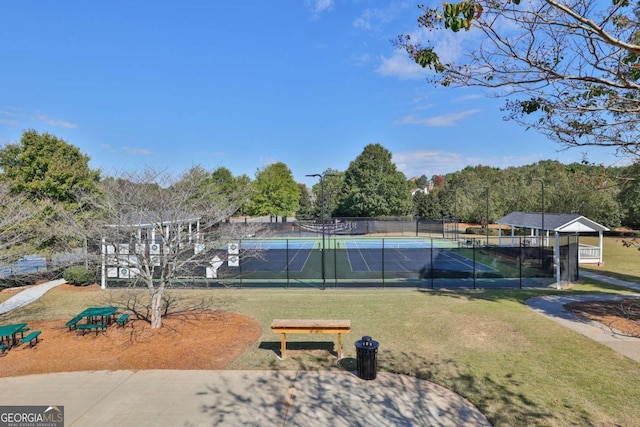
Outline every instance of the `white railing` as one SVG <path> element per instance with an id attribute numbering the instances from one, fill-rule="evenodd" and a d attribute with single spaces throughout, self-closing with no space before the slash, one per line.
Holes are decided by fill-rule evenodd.
<path id="1" fill-rule="evenodd" d="M 601 258 L 600 257 L 600 248 L 596 246 L 593 246 L 581 244 L 579 246 L 578 263 L 599 263 Z"/>

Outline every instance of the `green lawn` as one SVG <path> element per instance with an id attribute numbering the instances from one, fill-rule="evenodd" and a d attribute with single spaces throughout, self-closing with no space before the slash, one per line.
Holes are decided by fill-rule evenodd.
<path id="1" fill-rule="evenodd" d="M 355 370 L 355 341 L 368 334 L 380 343 L 378 358 L 380 370 L 401 373 L 427 379 L 454 390 L 472 402 L 497 426 L 640 426 L 640 364 L 625 357 L 528 309 L 523 302 L 532 296 L 559 293 L 623 292 L 615 286 L 585 282 L 561 291 L 549 290 L 431 291 L 404 289 L 345 289 L 341 290 L 293 289 L 182 290 L 173 292 L 186 301 L 206 301 L 212 308 L 236 311 L 249 315 L 262 325 L 262 337 L 228 368 L 247 370 L 254 369 Z M 283 361 L 275 357 L 280 335 L 271 333 L 269 326 L 273 318 L 350 318 L 353 330 L 342 339 L 345 357 L 340 364 L 322 351 L 309 351 Z M 0 323 L 17 319 L 69 318 L 88 305 L 105 302 L 110 296 L 117 300 L 126 291 L 114 290 L 98 293 L 70 293 L 54 289 L 36 303 L 13 313 L 0 316 Z M 330 342 L 334 337 L 327 335 L 305 334 L 289 337 L 294 342 Z M 637 251 L 623 255 L 620 270 L 629 277 L 633 271 L 625 268 L 627 257 L 640 255 Z M 611 252 L 605 252 L 606 267 L 614 271 L 617 267 Z"/>
<path id="2" fill-rule="evenodd" d="M 585 268 L 596 273 L 608 275 L 625 280 L 640 282 L 640 252 L 637 246 L 629 247 L 623 244 L 624 238 L 609 237 L 604 239 L 603 244 L 604 249 L 603 256 L 604 264 L 600 266 L 594 265 L 588 265 L 582 266 Z M 580 237 L 580 243 L 598 246 L 598 237 Z M 640 240 L 636 243 L 640 244 Z"/>

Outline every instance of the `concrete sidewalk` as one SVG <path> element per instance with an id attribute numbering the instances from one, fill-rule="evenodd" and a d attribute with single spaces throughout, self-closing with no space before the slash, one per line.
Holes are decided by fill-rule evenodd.
<path id="1" fill-rule="evenodd" d="M 18 293 L 4 302 L 0 303 L 0 315 L 22 307 L 38 299 L 52 288 L 66 283 L 65 279 L 59 279 L 57 280 L 51 281 L 37 285 L 31 286 Z"/>
<path id="2" fill-rule="evenodd" d="M 365 381 L 350 372 L 272 371 L 193 371 L 152 370 L 148 371 L 111 371 L 59 373 L 7 378 L 0 378 L 0 401 L 4 405 L 64 405 L 65 426 L 173 427 L 180 426 L 328 426 L 468 426 L 479 427 L 491 425 L 477 409 L 466 400 L 449 390 L 427 381 L 401 375 L 379 373 L 375 380 Z"/>
<path id="3" fill-rule="evenodd" d="M 528 307 L 571 329 L 605 345 L 622 354 L 640 363 L 640 338 L 627 337 L 598 322 L 580 317 L 564 309 L 564 305 L 571 302 L 594 301 L 615 301 L 632 298 L 640 298 L 640 295 L 619 295 L 607 294 L 595 295 L 591 294 L 585 295 L 571 294 L 573 295 L 550 295 L 532 298 L 524 302 Z M 579 270 L 580 277 L 610 283 L 636 291 L 640 290 L 639 284 L 612 278 L 583 270 Z"/>
<path id="4" fill-rule="evenodd" d="M 532 309 L 569 328 L 589 338 L 599 342 L 640 363 L 640 338 L 625 336 L 600 323 L 577 316 L 564 309 L 563 305 L 571 302 L 594 301 L 615 301 L 632 298 L 640 298 L 640 296 L 632 295 L 575 295 L 561 296 L 551 295 L 531 298 L 525 301 L 526 305 Z"/>

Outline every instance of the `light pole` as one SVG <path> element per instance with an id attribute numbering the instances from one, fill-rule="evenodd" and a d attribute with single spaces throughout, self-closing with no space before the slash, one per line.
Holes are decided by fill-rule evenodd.
<path id="1" fill-rule="evenodd" d="M 540 230 L 541 235 L 541 239 L 539 243 L 540 247 L 540 252 L 541 266 L 543 261 L 542 259 L 543 255 L 544 241 L 546 231 L 545 230 L 545 221 L 544 223 L 545 215 L 545 210 L 544 187 L 544 181 L 540 178 L 532 178 L 531 181 L 538 181 L 541 185 L 541 232 Z"/>
<path id="2" fill-rule="evenodd" d="M 488 226 L 489 216 L 489 187 L 487 186 L 482 186 L 481 188 L 485 190 L 486 202 L 486 220 L 485 224 L 486 238 L 486 244 L 488 247 L 489 243 L 489 230 Z"/>
<path id="3" fill-rule="evenodd" d="M 323 173 L 325 174 L 307 174 L 306 177 L 318 177 L 320 181 L 321 187 L 321 210 L 320 214 L 322 239 L 321 254 L 321 261 L 322 265 L 321 267 L 322 283 L 323 281 L 322 289 L 326 289 L 326 280 L 325 245 L 325 220 L 324 191 L 324 180 L 326 176 L 337 176 L 334 174 Z"/>

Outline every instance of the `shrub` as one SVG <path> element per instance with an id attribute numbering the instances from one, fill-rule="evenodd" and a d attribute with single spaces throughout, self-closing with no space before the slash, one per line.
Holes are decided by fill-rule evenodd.
<path id="1" fill-rule="evenodd" d="M 486 235 L 487 233 L 485 228 L 477 227 L 469 227 L 465 229 L 465 234 L 480 235 Z M 493 236 L 497 236 L 499 231 L 491 228 L 490 227 L 488 235 Z"/>
<path id="2" fill-rule="evenodd" d="M 78 286 L 82 286 L 92 284 L 95 280 L 95 274 L 91 271 L 81 266 L 74 266 L 66 269 L 63 274 L 63 277 L 67 283 Z"/>

